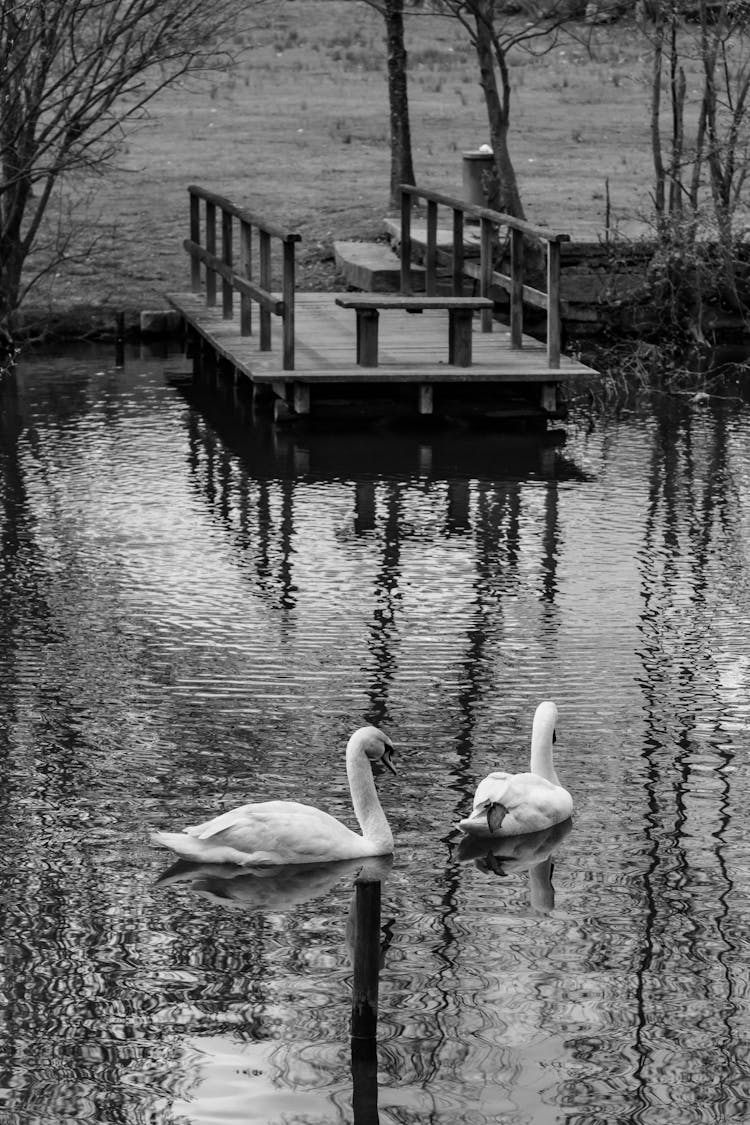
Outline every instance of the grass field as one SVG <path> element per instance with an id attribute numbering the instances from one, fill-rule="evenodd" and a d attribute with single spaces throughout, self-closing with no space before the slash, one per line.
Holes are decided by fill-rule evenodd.
<path id="1" fill-rule="evenodd" d="M 164 307 L 163 292 L 185 286 L 188 262 L 180 244 L 187 233 L 187 185 L 193 181 L 301 232 L 299 281 L 303 288 L 330 288 L 335 281 L 331 253 L 332 239 L 379 238 L 388 209 L 389 137 L 383 19 L 360 0 L 286 0 L 273 26 L 253 35 L 232 71 L 175 87 L 153 104 L 150 119 L 129 132 L 119 162 L 105 177 L 71 183 L 68 194 L 85 235 L 97 241 L 85 258 L 65 266 L 30 302 L 44 313 L 59 313 L 86 326 L 116 311 Z M 624 24 L 577 30 L 591 39 L 588 49 L 567 36 L 543 57 L 515 56 L 511 147 L 529 220 L 594 240 L 604 227 L 606 181 L 615 222 L 627 233 L 647 211 L 652 178 L 648 118 L 650 60 L 646 43 Z M 462 195 L 462 154 L 488 140 L 485 108 L 472 48 L 455 20 L 414 17 L 407 22 L 411 127 L 417 183 Z"/>

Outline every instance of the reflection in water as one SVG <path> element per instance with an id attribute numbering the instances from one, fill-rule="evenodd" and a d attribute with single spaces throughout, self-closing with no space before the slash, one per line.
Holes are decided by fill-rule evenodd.
<path id="1" fill-rule="evenodd" d="M 571 416 L 564 448 L 464 432 L 337 434 L 276 432 L 241 406 L 212 405 L 210 417 L 164 380 L 161 368 L 129 358 L 121 372 L 98 360 L 29 365 L 0 389 L 0 836 L 4 943 L 0 1003 L 0 1107 L 8 1122 L 197 1125 L 255 1118 L 267 1122 L 351 1121 L 353 1089 L 360 1120 L 491 1123 L 630 1121 L 658 1125 L 744 1120 L 750 1076 L 744 1030 L 750 1017 L 750 850 L 745 825 L 750 786 L 744 764 L 750 719 L 750 411 L 715 399 L 701 412 L 674 401 L 618 418 Z M 348 872 L 322 890 L 244 883 L 203 871 L 155 888 L 161 858 L 147 846 L 149 830 L 164 823 L 194 823 L 210 807 L 298 794 L 346 819 L 351 815 L 347 785 L 335 775 L 336 747 L 365 720 L 393 724 L 404 750 L 388 807 L 397 847 L 388 886 L 388 913 L 398 919 L 377 985 L 377 1098 L 372 1050 L 361 1072 L 352 1066 L 352 965 L 345 954 L 355 875 Z M 539 698 L 556 698 L 566 734 L 565 781 L 576 801 L 574 830 L 516 878 L 508 852 L 481 857 L 489 872 L 462 861 L 452 826 L 471 801 L 475 781 L 502 762 L 525 768 L 532 710 Z"/>
<path id="2" fill-rule="evenodd" d="M 528 871 L 529 895 L 532 908 L 541 913 L 549 913 L 554 907 L 554 891 L 552 877 L 554 852 L 571 831 L 573 822 L 569 819 L 540 831 L 517 836 L 492 838 L 469 836 L 461 837 L 456 854 L 460 862 L 473 861 L 477 869 L 484 873 L 502 877 Z"/>
<path id="3" fill-rule="evenodd" d="M 207 864 L 178 860 L 161 874 L 154 885 L 160 888 L 178 887 L 200 895 L 216 905 L 242 910 L 255 909 L 290 910 L 299 905 L 324 895 L 347 875 L 354 876 L 362 868 L 362 859 L 318 864 L 300 864 L 259 867 L 249 869 L 232 864 Z"/>
<path id="4" fill-rule="evenodd" d="M 220 906 L 241 910 L 289 910 L 324 895 L 343 880 L 355 885 L 349 908 L 345 933 L 347 952 L 352 967 L 351 1036 L 352 1107 L 354 1125 L 378 1125 L 377 1030 L 379 977 L 390 936 L 381 943 L 381 885 L 387 879 L 393 864 L 393 856 L 315 865 L 294 865 L 260 868 L 249 871 L 230 864 L 194 864 L 179 860 L 158 877 L 156 887 L 186 889 Z"/>

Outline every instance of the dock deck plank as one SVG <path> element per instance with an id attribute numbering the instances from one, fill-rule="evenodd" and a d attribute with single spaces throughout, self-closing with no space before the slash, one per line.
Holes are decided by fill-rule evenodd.
<path id="1" fill-rule="evenodd" d="M 492 333 L 482 333 L 478 317 L 474 322 L 472 339 L 473 361 L 470 367 L 451 366 L 448 362 L 448 313 L 441 311 L 426 311 L 420 314 L 391 311 L 381 313 L 379 331 L 379 365 L 373 369 L 356 365 L 356 318 L 353 312 L 336 305 L 335 298 L 346 294 L 320 292 L 295 294 L 295 370 L 282 370 L 280 323 L 274 318 L 272 352 L 259 352 L 257 309 L 253 336 L 240 336 L 238 307 L 231 320 L 223 319 L 221 306 L 206 307 L 204 295 L 185 292 L 168 295 L 168 300 L 190 326 L 197 330 L 235 369 L 254 383 L 296 382 L 313 384 L 332 383 L 374 384 L 401 383 L 563 383 L 582 375 L 595 375 L 596 371 L 569 357 L 562 356 L 559 369 L 547 367 L 545 344 L 524 335 L 522 349 L 511 350 L 509 328 L 495 321 Z"/>

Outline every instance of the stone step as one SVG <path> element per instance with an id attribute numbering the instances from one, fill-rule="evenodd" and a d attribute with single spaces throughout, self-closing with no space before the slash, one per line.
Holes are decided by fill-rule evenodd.
<path id="1" fill-rule="evenodd" d="M 400 293 L 400 260 L 388 244 L 377 242 L 335 241 L 333 245 L 336 264 L 346 282 L 347 286 L 368 292 L 383 293 Z M 416 293 L 424 292 L 425 285 L 423 266 L 411 265 L 411 289 Z"/>

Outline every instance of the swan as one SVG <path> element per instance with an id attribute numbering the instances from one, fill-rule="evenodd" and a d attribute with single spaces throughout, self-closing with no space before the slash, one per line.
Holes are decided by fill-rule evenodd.
<path id="1" fill-rule="evenodd" d="M 569 792 L 561 786 L 553 764 L 553 745 L 558 712 L 555 703 L 546 700 L 537 707 L 533 721 L 530 762 L 530 772 L 515 774 L 500 771 L 491 773 L 478 784 L 471 815 L 459 822 L 459 828 L 470 835 L 488 837 L 521 835 L 541 831 L 568 819 L 572 815 L 573 801 Z"/>
<path id="2" fill-rule="evenodd" d="M 158 831 L 152 834 L 152 843 L 168 848 L 183 859 L 212 864 L 238 864 L 245 867 L 290 864 L 317 864 L 389 854 L 393 852 L 393 836 L 378 797 L 371 766 L 380 761 L 395 774 L 393 744 L 383 732 L 372 726 L 364 726 L 353 733 L 347 744 L 346 765 L 353 806 L 363 834 L 355 833 L 336 818 L 315 807 L 294 801 L 279 800 L 246 804 L 198 825 L 176 832 Z"/>

